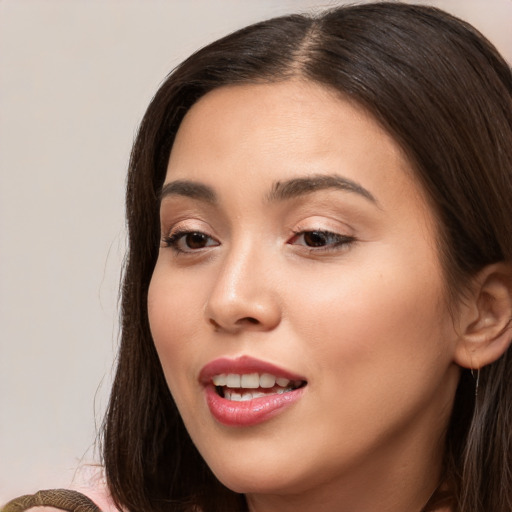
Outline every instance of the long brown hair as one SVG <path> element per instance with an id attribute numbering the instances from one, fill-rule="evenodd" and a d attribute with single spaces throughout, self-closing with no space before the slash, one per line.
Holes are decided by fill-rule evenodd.
<path id="1" fill-rule="evenodd" d="M 389 131 L 407 154 L 437 216 L 440 232 L 438 241 L 448 289 L 453 299 L 463 291 L 471 276 L 490 263 L 512 260 L 512 75 L 509 67 L 490 43 L 471 26 L 433 7 L 386 2 L 337 8 L 317 16 L 292 15 L 252 25 L 207 46 L 190 57 L 169 75 L 154 97 L 144 117 L 131 156 L 126 197 L 129 238 L 129 248 L 122 289 L 122 336 L 116 376 L 104 427 L 104 459 L 109 487 L 117 503 L 132 511 L 240 511 L 246 508 L 244 497 L 231 492 L 216 480 L 192 443 L 170 394 L 150 335 L 146 303 L 147 293 L 159 246 L 158 199 L 174 138 L 185 113 L 201 96 L 222 85 L 281 81 L 297 76 L 333 89 L 364 107 Z M 509 352 L 495 363 L 481 370 L 476 405 L 474 380 L 467 370 L 463 370 L 446 439 L 444 478 L 450 484 L 455 512 L 506 512 L 512 510 L 512 369 Z"/>

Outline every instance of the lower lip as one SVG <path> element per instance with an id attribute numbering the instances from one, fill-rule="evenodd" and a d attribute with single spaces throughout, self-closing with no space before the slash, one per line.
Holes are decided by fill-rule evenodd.
<path id="1" fill-rule="evenodd" d="M 246 401 L 234 401 L 228 400 L 218 395 L 214 387 L 210 385 L 205 388 L 207 404 L 213 417 L 222 424 L 229 426 L 240 427 L 253 426 L 268 420 L 286 409 L 300 399 L 303 393 L 305 388 L 301 388 L 280 394 L 275 394 Z"/>

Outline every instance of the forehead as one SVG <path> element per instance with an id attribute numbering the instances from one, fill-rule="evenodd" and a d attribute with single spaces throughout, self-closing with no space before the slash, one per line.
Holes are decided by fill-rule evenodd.
<path id="1" fill-rule="evenodd" d="M 250 154 L 251 147 L 256 151 L 279 149 L 285 144 L 290 148 L 287 157 L 306 155 L 317 156 L 328 153 L 342 142 L 357 149 L 371 141 L 379 142 L 379 149 L 397 157 L 397 161 L 403 157 L 397 144 L 377 123 L 369 113 L 357 104 L 348 100 L 336 91 L 305 80 L 292 80 L 267 84 L 252 84 L 221 87 L 207 94 L 191 107 L 181 124 L 174 147 L 181 145 L 183 138 L 207 141 L 210 146 L 233 143 L 233 147 Z"/>
<path id="2" fill-rule="evenodd" d="M 427 205 L 422 190 L 403 151 L 393 138 L 365 109 L 333 90 L 308 81 L 291 80 L 277 83 L 224 86 L 206 94 L 187 113 L 178 131 L 170 156 L 166 181 L 181 179 L 200 181 L 216 188 L 221 187 L 226 176 L 230 185 L 245 185 L 250 182 L 254 192 L 271 182 L 308 175 L 326 173 L 342 175 L 370 189 L 375 197 L 386 196 L 388 201 L 411 200 L 411 204 Z"/>

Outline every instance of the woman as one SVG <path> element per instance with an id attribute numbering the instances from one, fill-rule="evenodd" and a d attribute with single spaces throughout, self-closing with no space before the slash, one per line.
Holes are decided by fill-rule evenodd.
<path id="1" fill-rule="evenodd" d="M 339 8 L 316 17 L 288 16 L 248 27 L 200 50 L 175 70 L 163 84 L 146 112 L 133 150 L 128 180 L 127 205 L 130 246 L 123 287 L 123 335 L 117 372 L 104 431 L 104 462 L 109 489 L 119 508 L 135 511 L 390 511 L 512 511 L 510 357 L 512 293 L 512 74 L 494 48 L 470 26 L 434 8 L 393 3 L 381 3 Z"/>

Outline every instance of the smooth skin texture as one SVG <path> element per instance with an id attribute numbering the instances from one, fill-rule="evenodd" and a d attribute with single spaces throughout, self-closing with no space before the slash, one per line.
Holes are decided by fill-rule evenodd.
<path id="1" fill-rule="evenodd" d="M 295 80 L 272 84 L 229 86 L 208 93 L 191 108 L 181 125 L 170 156 L 165 185 L 184 180 L 204 187 L 176 187 L 163 197 L 161 207 L 162 244 L 149 291 L 148 304 L 151 330 L 167 381 L 191 437 L 213 472 L 229 488 L 246 494 L 251 511 L 415 512 L 421 509 L 438 483 L 443 449 L 442 444 L 459 375 L 454 359 L 462 338 L 446 306 L 445 282 L 436 247 L 436 221 L 404 155 L 394 140 L 364 110 L 324 87 Z M 300 400 L 263 424 L 242 428 L 222 426 L 210 414 L 198 376 L 202 366 L 218 357 L 252 356 L 304 376 L 308 383 Z M 312 181 L 291 191 L 281 184 L 295 179 Z M 325 175 L 349 184 L 348 190 L 327 181 Z"/>

